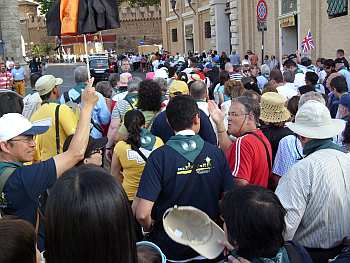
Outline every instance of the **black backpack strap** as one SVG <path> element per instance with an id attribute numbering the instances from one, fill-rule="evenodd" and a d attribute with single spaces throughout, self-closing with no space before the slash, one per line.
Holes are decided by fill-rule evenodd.
<path id="1" fill-rule="evenodd" d="M 102 127 L 93 120 L 93 118 L 91 118 L 91 123 L 96 130 L 98 130 L 102 135 L 104 131 L 103 131 Z"/>
<path id="2" fill-rule="evenodd" d="M 268 148 L 266 144 L 260 136 L 253 132 L 249 132 L 245 134 L 250 134 L 256 137 L 259 141 L 263 143 L 266 153 L 268 163 L 269 173 L 269 177 L 272 173 L 271 157 L 268 149 Z"/>
<path id="3" fill-rule="evenodd" d="M 63 93 L 63 98 L 64 96 L 65 103 L 70 101 L 70 99 L 68 91 L 67 91 Z"/>
<path id="4" fill-rule="evenodd" d="M 135 108 L 134 106 L 128 98 L 125 98 L 125 99 L 132 108 L 132 109 L 136 109 Z"/>
<path id="5" fill-rule="evenodd" d="M 131 149 L 137 152 L 146 163 L 148 159 L 145 155 L 144 155 L 140 149 L 134 145 L 131 145 Z"/>
<path id="6" fill-rule="evenodd" d="M 287 242 L 284 245 L 285 249 L 286 248 L 289 258 L 289 259 L 291 263 L 303 263 L 300 255 L 296 249 L 291 243 Z"/>
<path id="7" fill-rule="evenodd" d="M 59 121 L 59 113 L 60 105 L 58 105 L 55 110 L 55 124 L 56 140 L 56 153 L 59 154 L 60 152 L 60 141 L 59 126 L 60 122 Z"/>
<path id="8" fill-rule="evenodd" d="M 73 102 L 79 104 L 81 103 L 81 95 L 79 95 L 75 100 L 74 98 Z"/>

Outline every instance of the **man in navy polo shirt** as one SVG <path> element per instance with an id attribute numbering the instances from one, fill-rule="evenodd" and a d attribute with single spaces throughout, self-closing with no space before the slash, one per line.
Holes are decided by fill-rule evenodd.
<path id="1" fill-rule="evenodd" d="M 80 113 L 80 118 L 77 129 L 68 150 L 48 160 L 30 165 L 24 166 L 23 163 L 34 161 L 35 146 L 34 135 L 43 133 L 48 130 L 48 126 L 41 126 L 33 124 L 20 114 L 16 113 L 11 113 L 3 115 L 0 119 L 0 208 L 3 214 L 16 216 L 18 218 L 23 219 L 35 225 L 37 220 L 37 212 L 39 205 L 39 196 L 54 184 L 57 178 L 84 158 L 85 151 L 89 140 L 91 113 L 98 99 L 94 89 L 91 86 L 93 82 L 90 82 L 90 87 L 86 88 L 82 96 L 83 106 Z M 39 249 L 44 247 L 42 238 L 39 243 Z"/>
<path id="2" fill-rule="evenodd" d="M 153 152 L 149 158 L 142 175 L 136 199 L 133 206 L 138 221 L 146 231 L 150 231 L 149 239 L 160 247 L 170 261 L 177 261 L 203 259 L 192 249 L 174 242 L 168 237 L 163 228 L 162 221 L 163 214 L 167 209 L 176 205 L 181 206 L 193 206 L 207 213 L 211 219 L 217 220 L 219 216 L 219 201 L 223 193 L 233 188 L 233 179 L 230 172 L 229 167 L 223 152 L 215 146 L 205 141 L 197 134 L 200 128 L 199 109 L 194 99 L 189 96 L 180 95 L 170 100 L 166 110 L 166 115 L 169 123 L 176 135 L 171 137 L 166 144 Z"/>

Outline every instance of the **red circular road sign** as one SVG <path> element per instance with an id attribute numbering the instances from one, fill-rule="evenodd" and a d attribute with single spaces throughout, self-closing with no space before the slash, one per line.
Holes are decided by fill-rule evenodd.
<path id="1" fill-rule="evenodd" d="M 265 0 L 259 0 L 257 4 L 257 10 L 256 8 L 257 16 L 257 20 L 260 21 L 266 21 L 267 15 L 267 5 Z"/>

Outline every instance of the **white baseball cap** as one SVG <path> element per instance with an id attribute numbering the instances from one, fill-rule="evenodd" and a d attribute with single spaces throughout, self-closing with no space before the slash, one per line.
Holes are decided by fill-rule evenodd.
<path id="1" fill-rule="evenodd" d="M 164 69 L 166 68 L 160 68 L 162 69 L 157 69 L 155 72 L 154 78 L 161 78 L 166 80 L 167 78 L 168 80 L 168 72 Z"/>
<path id="2" fill-rule="evenodd" d="M 10 113 L 3 115 L 0 119 L 0 142 L 8 141 L 8 140 L 12 139 L 17 136 L 22 135 L 36 135 L 44 133 L 49 129 L 49 126 L 45 125 L 34 125 L 27 119 L 22 115 L 17 113 Z"/>
<path id="3" fill-rule="evenodd" d="M 194 207 L 188 206 L 182 206 L 178 207 L 171 208 L 166 211 L 163 216 L 163 222 L 164 230 L 171 239 L 176 242 L 190 247 L 201 255 L 209 259 L 215 259 L 220 255 L 224 248 L 224 246 L 218 242 L 221 241 L 225 241 L 225 236 L 224 231 L 213 221 L 209 217 L 206 213 Z"/>
<path id="4" fill-rule="evenodd" d="M 344 120 L 336 119 L 332 119 L 329 111 L 327 107 L 323 104 L 317 101 L 310 100 L 301 106 L 296 115 L 294 123 L 286 123 L 286 126 L 291 130 L 297 134 L 304 137 L 314 139 L 328 139 L 340 134 L 345 128 L 346 124 Z"/>

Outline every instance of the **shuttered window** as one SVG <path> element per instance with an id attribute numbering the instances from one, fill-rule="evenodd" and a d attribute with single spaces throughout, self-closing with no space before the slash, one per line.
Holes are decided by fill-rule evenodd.
<path id="1" fill-rule="evenodd" d="M 328 7 L 327 11 L 329 18 L 332 18 L 347 15 L 348 13 L 348 0 L 327 0 L 328 4 Z"/>
<path id="2" fill-rule="evenodd" d="M 204 23 L 205 37 L 206 38 L 211 38 L 211 28 L 210 21 L 208 21 Z"/>
<path id="3" fill-rule="evenodd" d="M 175 28 L 171 30 L 172 34 L 172 42 L 177 42 L 178 41 L 177 30 L 176 28 Z"/>

